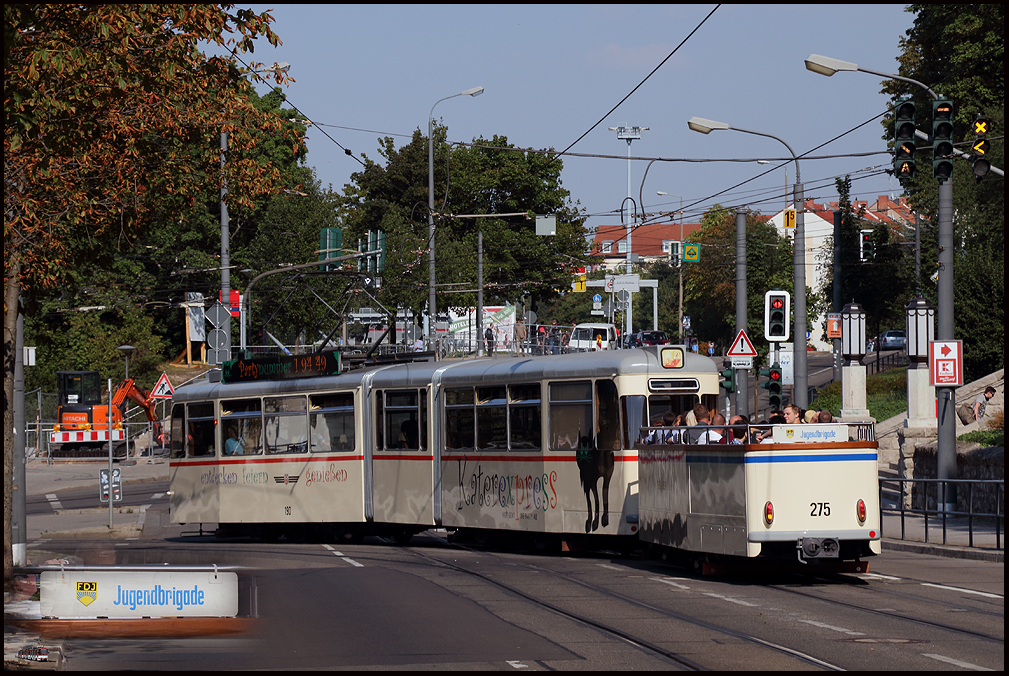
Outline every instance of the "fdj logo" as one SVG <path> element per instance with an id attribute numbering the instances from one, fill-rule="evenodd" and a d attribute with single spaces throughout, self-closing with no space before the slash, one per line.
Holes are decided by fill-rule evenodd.
<path id="1" fill-rule="evenodd" d="M 97 582 L 93 581 L 87 582 L 82 582 L 78 581 L 76 585 L 77 598 L 83 605 L 88 606 L 97 599 Z"/>

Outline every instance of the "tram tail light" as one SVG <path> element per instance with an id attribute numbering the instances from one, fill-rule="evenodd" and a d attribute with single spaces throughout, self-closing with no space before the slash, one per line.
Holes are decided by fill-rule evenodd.
<path id="1" fill-rule="evenodd" d="M 858 499 L 856 506 L 856 515 L 860 525 L 865 523 L 867 515 L 866 512 L 866 506 L 864 500 Z"/>
<path id="2" fill-rule="evenodd" d="M 772 524 L 774 517 L 774 511 L 772 503 L 769 501 L 764 504 L 763 516 L 764 522 L 766 526 L 770 526 Z"/>

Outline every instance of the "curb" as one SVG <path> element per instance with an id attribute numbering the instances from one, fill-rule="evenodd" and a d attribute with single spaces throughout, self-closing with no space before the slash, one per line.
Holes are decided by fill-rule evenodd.
<path id="1" fill-rule="evenodd" d="M 952 546 L 954 545 L 941 545 L 929 543 L 914 542 L 883 538 L 881 542 L 884 550 L 939 556 L 952 558 L 983 561 L 997 563 L 1004 563 L 1004 550 L 997 550 Z"/>
<path id="2" fill-rule="evenodd" d="M 45 639 L 88 638 L 109 638 L 199 637 L 215 635 L 230 635 L 244 633 L 253 629 L 257 622 L 256 618 L 177 618 L 66 620 L 10 617 L 5 615 L 4 624 L 37 634 Z"/>

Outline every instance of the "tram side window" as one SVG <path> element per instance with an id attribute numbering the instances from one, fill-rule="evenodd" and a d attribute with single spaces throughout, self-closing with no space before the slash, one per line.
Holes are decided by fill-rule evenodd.
<path id="1" fill-rule="evenodd" d="M 592 403 L 592 382 L 585 381 L 549 383 L 550 449 L 561 450 L 594 448 Z"/>
<path id="2" fill-rule="evenodd" d="M 335 393 L 310 396 L 310 403 L 311 450 L 315 452 L 350 451 L 355 448 L 354 394 L 350 393 Z"/>
<path id="3" fill-rule="evenodd" d="M 511 450 L 539 450 L 542 446 L 541 423 L 541 400 L 540 387 L 537 383 L 528 385 L 509 385 L 509 441 Z"/>
<path id="4" fill-rule="evenodd" d="M 623 431 L 623 442 L 624 448 L 635 448 L 642 440 L 641 428 L 649 426 L 646 404 L 646 397 L 642 395 L 621 396 L 621 402 L 625 424 Z"/>
<path id="5" fill-rule="evenodd" d="M 611 380 L 597 380 L 596 385 L 596 427 L 597 435 L 596 448 L 603 450 L 620 450 L 620 423 L 617 390 L 615 383 Z"/>
<path id="6" fill-rule="evenodd" d="M 261 400 L 257 399 L 221 401 L 222 441 L 222 455 L 228 456 L 239 455 L 257 455 L 263 453 Z"/>
<path id="7" fill-rule="evenodd" d="M 215 441 L 216 421 L 214 414 L 214 404 L 209 402 L 194 404 L 189 404 L 187 414 L 188 440 L 188 449 L 187 453 L 189 457 L 202 457 L 215 455 L 216 439 Z"/>
<path id="8" fill-rule="evenodd" d="M 172 409 L 170 436 L 170 450 L 171 458 L 183 458 L 185 455 L 185 442 L 186 438 L 185 429 L 185 404 L 175 404 Z"/>
<path id="9" fill-rule="evenodd" d="M 273 454 L 306 452 L 308 447 L 308 431 L 307 396 L 293 396 L 291 397 L 269 397 L 264 399 L 264 427 L 267 453 Z"/>
<path id="10" fill-rule="evenodd" d="M 506 388 L 502 386 L 477 388 L 477 448 L 502 450 L 507 448 L 507 409 Z"/>
<path id="11" fill-rule="evenodd" d="M 474 392 L 470 387 L 461 389 L 450 389 L 445 391 L 446 411 L 446 426 L 445 433 L 447 449 L 458 450 L 472 450 L 475 446 L 475 435 Z"/>
<path id="12" fill-rule="evenodd" d="M 420 450 L 424 447 L 424 435 L 420 434 L 424 427 L 423 422 L 426 416 L 422 416 L 423 395 L 416 390 L 402 390 L 380 392 L 379 405 L 379 418 L 384 433 L 385 447 L 389 449 Z"/>

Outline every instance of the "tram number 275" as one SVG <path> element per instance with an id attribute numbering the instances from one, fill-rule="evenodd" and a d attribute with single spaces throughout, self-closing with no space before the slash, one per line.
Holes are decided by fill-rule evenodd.
<path id="1" fill-rule="evenodd" d="M 823 516 L 828 517 L 830 516 L 830 506 L 828 502 L 821 503 L 814 502 L 810 503 L 811 509 L 810 516 L 815 517 Z"/>

